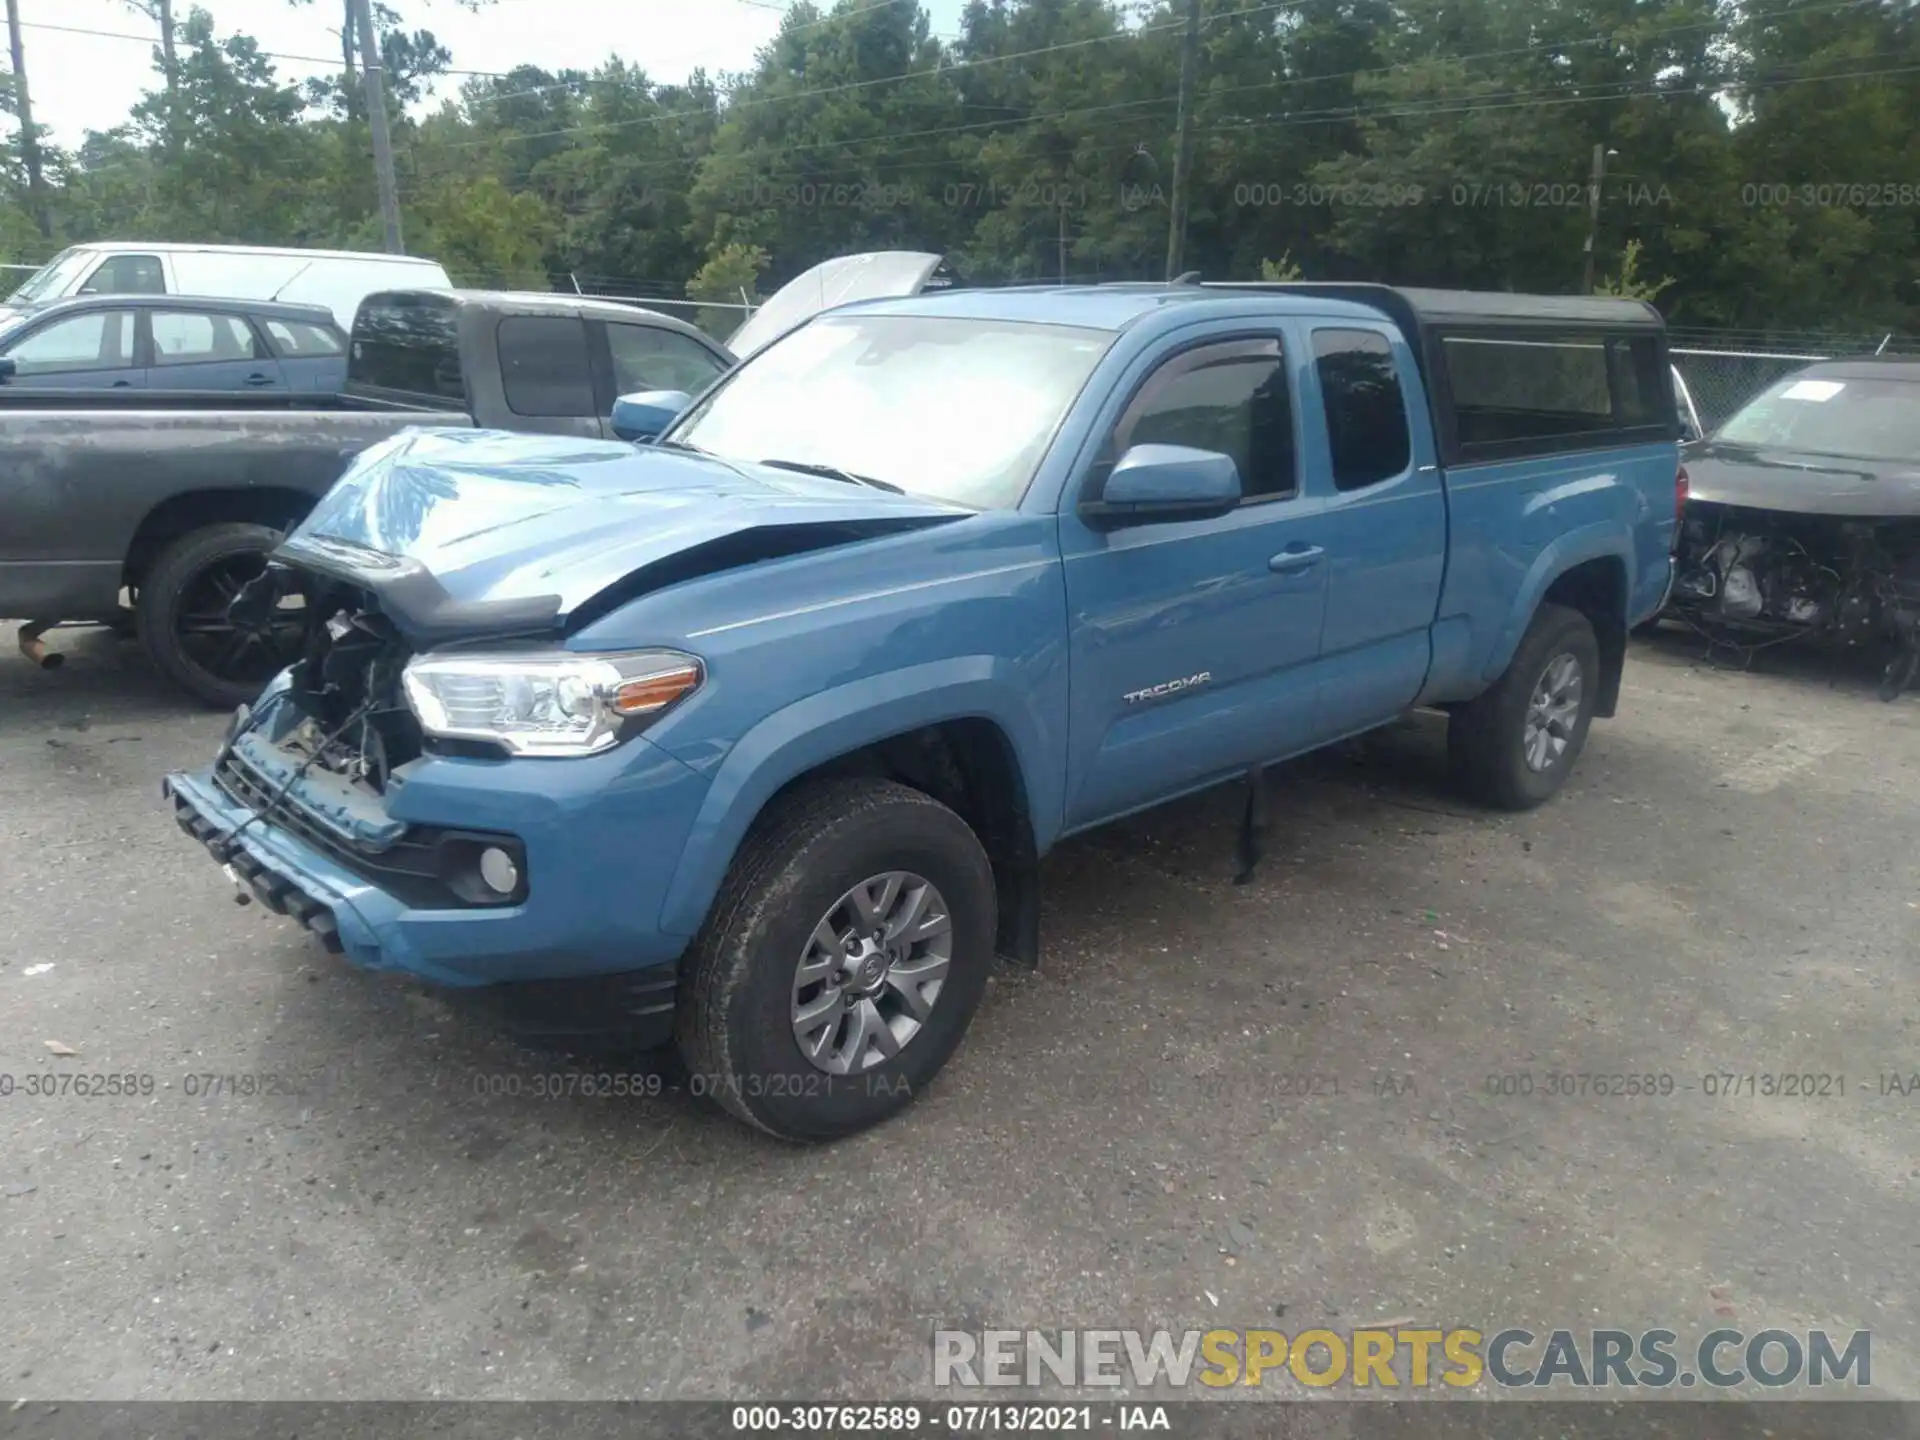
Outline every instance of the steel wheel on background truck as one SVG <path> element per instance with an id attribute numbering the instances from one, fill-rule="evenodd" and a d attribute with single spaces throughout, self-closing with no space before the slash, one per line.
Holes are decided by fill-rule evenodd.
<path id="1" fill-rule="evenodd" d="M 138 585 L 135 607 L 138 635 L 157 668 L 185 691 L 210 706 L 229 709 L 256 698 L 268 680 L 299 657 L 304 617 L 299 610 L 277 609 L 256 625 L 234 621 L 227 609 L 242 587 L 265 569 L 268 555 L 282 539 L 281 532 L 258 524 L 226 523 L 206 527 L 175 538 L 159 554 Z"/>
<path id="2" fill-rule="evenodd" d="M 703 930 L 684 961 L 675 1035 L 693 1087 L 757 1128 L 790 1140 L 821 1141 L 850 1134 L 889 1118 L 919 1095 L 957 1047 L 984 993 L 994 950 L 995 894 L 990 862 L 970 827 L 953 811 L 920 791 L 882 779 L 842 779 L 809 784 L 778 798 L 756 822 L 735 859 Z"/>
<path id="3" fill-rule="evenodd" d="M 1448 734 L 1449 760 L 1455 778 L 1472 798 L 1498 808 L 1521 811 L 1541 804 L 1562 787 L 1584 746 L 1598 697 L 1601 671 L 1598 644 L 1590 621 L 1577 610 L 1551 603 L 1541 605 L 1506 670 L 1486 692 L 1451 711 Z"/>

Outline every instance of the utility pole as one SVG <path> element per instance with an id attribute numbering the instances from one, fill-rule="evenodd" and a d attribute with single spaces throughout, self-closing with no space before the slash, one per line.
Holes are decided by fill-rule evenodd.
<path id="1" fill-rule="evenodd" d="M 1191 181 L 1194 93 L 1197 81 L 1202 0 L 1187 0 L 1186 24 L 1182 44 L 1176 127 L 1176 147 L 1172 185 L 1166 277 L 1170 282 L 1183 272 Z"/>
<path id="2" fill-rule="evenodd" d="M 183 142 L 179 111 L 179 70 L 173 18 L 173 0 L 123 0 L 129 8 L 145 16 L 156 24 L 160 33 L 167 102 L 166 122 L 169 153 L 177 161 Z"/>
<path id="3" fill-rule="evenodd" d="M 369 0 L 349 0 L 351 14 L 358 33 L 364 73 L 373 156 L 385 233 L 385 249 L 390 253 L 403 253 L 400 214 L 385 99 L 382 54 L 373 24 Z"/>
<path id="4" fill-rule="evenodd" d="M 1589 193 L 1589 226 L 1585 242 L 1581 294 L 1588 295 L 1593 294 L 1596 250 L 1601 198 L 1608 149 L 1604 143 L 1596 143 L 1593 149 Z"/>
<path id="5" fill-rule="evenodd" d="M 33 118 L 18 4 L 20 0 L 6 0 L 13 83 L 13 109 L 19 124 L 21 152 L 28 177 L 30 201 L 36 223 L 43 237 L 51 237 L 52 229 L 45 191 L 41 155 L 36 127 Z"/>
<path id="6" fill-rule="evenodd" d="M 183 143 L 180 110 L 178 61 L 172 11 L 172 0 L 154 0 L 152 14 L 161 31 L 163 62 L 168 101 L 168 143 L 177 161 Z"/>

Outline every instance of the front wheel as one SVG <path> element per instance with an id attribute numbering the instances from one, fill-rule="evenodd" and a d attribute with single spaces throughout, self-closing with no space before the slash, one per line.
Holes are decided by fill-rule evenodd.
<path id="1" fill-rule="evenodd" d="M 983 994 L 992 962 L 996 898 L 990 864 L 973 831 L 957 814 L 923 793 L 889 781 L 849 778 L 806 786 L 775 802 L 746 839 L 683 969 L 675 1034 L 694 1090 L 709 1094 L 732 1114 L 781 1138 L 815 1142 L 849 1135 L 887 1119 L 920 1094 L 958 1046 Z"/>
<path id="2" fill-rule="evenodd" d="M 1506 671 L 1484 694 L 1451 712 L 1448 735 L 1450 765 L 1457 781 L 1471 798 L 1500 809 L 1525 810 L 1541 804 L 1561 788 L 1585 744 L 1601 680 L 1598 644 L 1591 624 L 1582 613 L 1556 604 L 1541 605 Z"/>
<path id="3" fill-rule="evenodd" d="M 175 539 L 157 557 L 138 587 L 135 611 L 138 635 L 157 668 L 185 691 L 208 705 L 228 710 L 256 698 L 269 680 L 299 657 L 304 631 L 304 615 L 294 608 L 277 608 L 259 622 L 237 622 L 228 609 L 243 586 L 265 570 L 268 556 L 281 540 L 281 532 L 256 524 L 230 523 L 210 526 Z"/>

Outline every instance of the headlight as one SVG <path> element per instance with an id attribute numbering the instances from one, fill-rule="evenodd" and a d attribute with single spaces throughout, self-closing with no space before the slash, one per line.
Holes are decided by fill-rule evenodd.
<path id="1" fill-rule="evenodd" d="M 579 756 L 605 750 L 698 687 L 704 675 L 698 658 L 674 651 L 650 650 L 609 654 L 577 654 L 555 651 L 520 654 L 451 653 L 418 657 L 407 663 L 403 676 L 406 700 L 425 731 L 433 737 L 493 742 L 516 755 Z"/>

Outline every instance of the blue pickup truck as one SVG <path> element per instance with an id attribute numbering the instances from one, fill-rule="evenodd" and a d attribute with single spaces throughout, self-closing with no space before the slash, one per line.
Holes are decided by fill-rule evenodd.
<path id="1" fill-rule="evenodd" d="M 235 717 L 212 767 L 165 782 L 178 817 L 249 895 L 303 923 L 354 963 L 488 996 L 524 1032 L 573 1043 L 590 1027 L 678 1047 L 696 1083 L 742 1119 L 789 1139 L 840 1137 L 899 1110 L 961 1042 L 996 957 L 1038 958 L 1038 861 L 1063 837 L 1432 706 L 1450 712 L 1450 761 L 1468 792 L 1499 808 L 1537 805 L 1567 779 L 1594 717 L 1614 713 L 1629 628 L 1662 604 L 1676 519 L 1677 422 L 1660 319 L 1638 302 L 1325 286 L 1153 286 L 940 293 L 839 307 L 799 324 L 697 398 L 657 393 L 623 407 L 644 444 L 421 429 L 366 451 L 234 605 L 241 625 L 308 613 L 304 656 Z"/>

